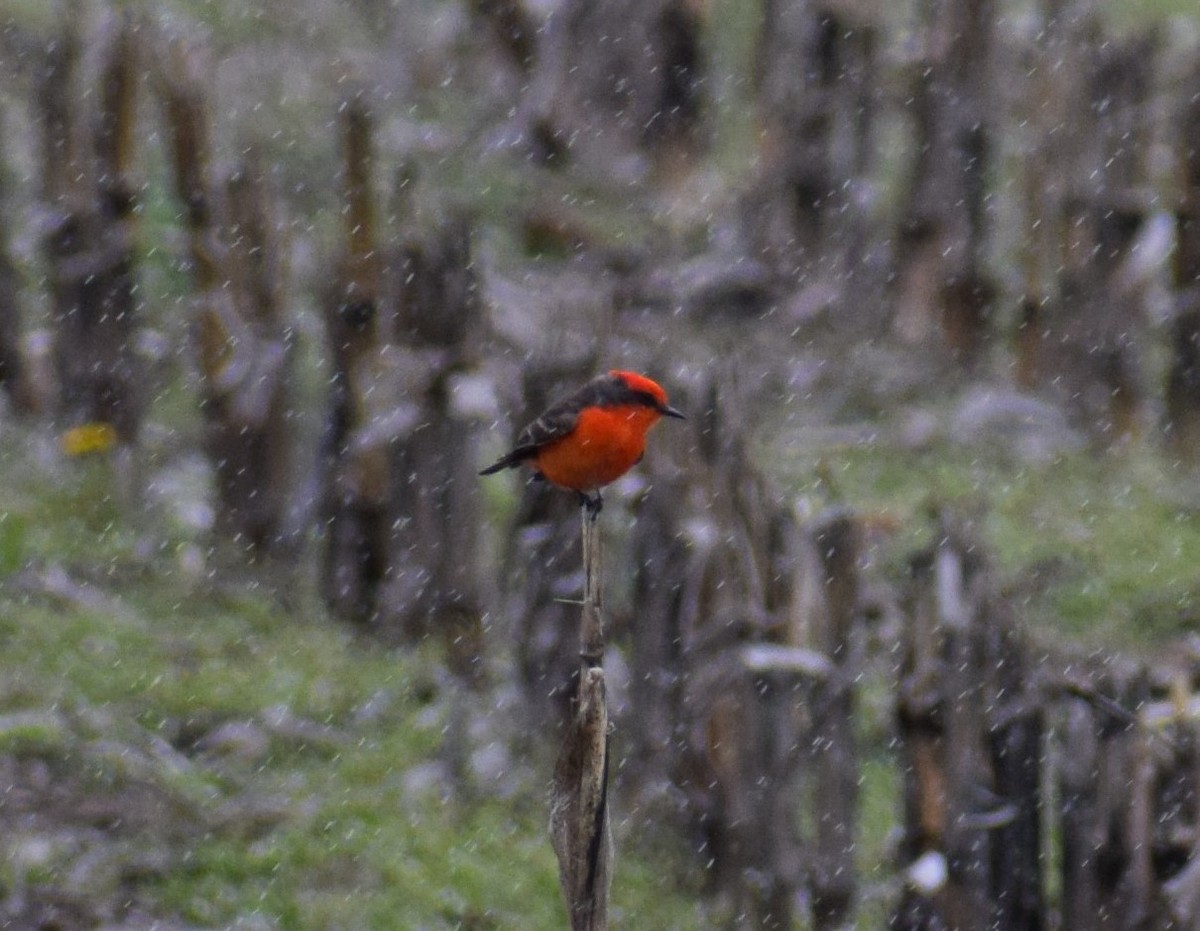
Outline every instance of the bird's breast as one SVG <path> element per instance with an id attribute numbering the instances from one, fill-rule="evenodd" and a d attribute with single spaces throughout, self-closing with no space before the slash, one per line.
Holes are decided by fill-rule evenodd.
<path id="1" fill-rule="evenodd" d="M 540 449 L 536 457 L 536 467 L 547 480 L 562 487 L 579 491 L 593 491 L 614 481 L 636 464 L 644 452 L 646 433 L 658 418 L 657 413 L 645 407 L 593 407 L 581 411 L 572 432 Z"/>

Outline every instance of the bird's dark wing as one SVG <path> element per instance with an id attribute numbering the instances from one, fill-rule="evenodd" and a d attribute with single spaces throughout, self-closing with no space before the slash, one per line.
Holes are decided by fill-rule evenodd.
<path id="1" fill-rule="evenodd" d="M 540 448 L 571 433 L 577 423 L 580 412 L 586 408 L 596 406 L 612 406 L 631 402 L 635 395 L 625 383 L 611 375 L 602 375 L 584 385 L 571 395 L 554 403 L 540 416 L 521 431 L 514 449 L 483 471 L 480 475 L 489 475 L 506 468 L 514 467 L 535 456 Z"/>
<path id="2" fill-rule="evenodd" d="M 517 440 L 517 448 L 529 447 L 534 450 L 566 435 L 575 429 L 580 412 L 590 407 L 608 407 L 642 402 L 640 394 L 631 390 L 624 382 L 615 376 L 606 374 L 591 380 L 569 396 L 554 403 L 539 417 L 522 431 Z"/>
<path id="3" fill-rule="evenodd" d="M 534 450 L 571 433 L 577 424 L 580 413 L 586 405 L 577 401 L 577 394 L 556 403 L 522 430 L 517 439 L 517 448 L 526 448 Z"/>

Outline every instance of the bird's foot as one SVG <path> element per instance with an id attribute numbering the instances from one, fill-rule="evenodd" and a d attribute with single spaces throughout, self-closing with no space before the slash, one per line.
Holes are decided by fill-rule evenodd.
<path id="1" fill-rule="evenodd" d="M 581 504 L 586 510 L 591 521 L 595 521 L 598 517 L 603 506 L 603 500 L 599 491 L 596 491 L 592 497 L 585 492 L 580 491 L 578 494 Z"/>

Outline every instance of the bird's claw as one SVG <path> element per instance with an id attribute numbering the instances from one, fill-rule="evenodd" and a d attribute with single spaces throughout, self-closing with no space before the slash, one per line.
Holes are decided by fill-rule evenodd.
<path id="1" fill-rule="evenodd" d="M 580 491 L 578 494 L 582 505 L 586 510 L 590 520 L 595 521 L 598 517 L 603 506 L 603 500 L 599 491 L 595 492 L 594 497 L 589 495 L 585 492 Z"/>

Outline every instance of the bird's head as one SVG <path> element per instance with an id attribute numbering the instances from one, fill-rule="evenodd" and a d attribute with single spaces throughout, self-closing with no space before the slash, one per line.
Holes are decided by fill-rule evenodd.
<path id="1" fill-rule="evenodd" d="M 658 383 L 647 377 L 633 372 L 618 370 L 611 370 L 608 375 L 624 385 L 632 394 L 637 402 L 653 410 L 660 415 L 681 419 L 685 419 L 684 414 L 669 406 L 667 394 Z"/>

